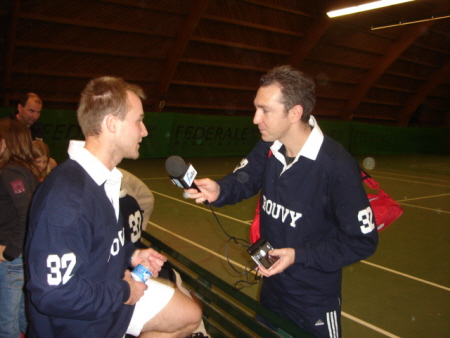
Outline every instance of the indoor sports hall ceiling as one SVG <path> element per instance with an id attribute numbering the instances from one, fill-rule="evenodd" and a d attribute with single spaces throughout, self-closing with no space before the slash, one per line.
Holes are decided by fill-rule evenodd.
<path id="1" fill-rule="evenodd" d="M 75 110 L 80 92 L 90 78 L 106 75 L 118 76 L 142 86 L 148 96 L 144 111 L 201 114 L 253 116 L 253 100 L 260 76 L 272 67 L 283 64 L 291 64 L 312 76 L 317 84 L 317 104 L 314 113 L 319 119 L 354 121 L 403 126 L 413 125 L 428 126 L 450 126 L 450 0 L 420 0 L 366 12 L 330 19 L 324 14 L 329 10 L 360 4 L 370 0 L 80 0 L 0 0 L 0 66 L 2 107 L 14 107 L 21 92 L 34 91 L 44 99 L 44 108 Z M 389 28 L 372 29 L 391 25 L 397 25 Z"/>

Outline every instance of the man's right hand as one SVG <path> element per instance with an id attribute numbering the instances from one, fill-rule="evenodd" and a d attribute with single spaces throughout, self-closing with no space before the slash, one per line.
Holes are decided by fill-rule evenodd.
<path id="1" fill-rule="evenodd" d="M 133 279 L 129 270 L 125 270 L 125 274 L 123 279 L 129 283 L 130 287 L 130 296 L 128 300 L 123 304 L 129 305 L 133 305 L 137 303 L 142 296 L 143 296 L 144 292 L 148 287 L 145 283 L 139 282 Z"/>
<path id="2" fill-rule="evenodd" d="M 217 182 L 212 180 L 208 178 L 201 179 L 195 179 L 194 181 L 197 186 L 200 190 L 200 192 L 196 189 L 190 188 L 192 189 L 185 189 L 185 193 L 186 193 L 185 197 L 187 198 L 194 199 L 196 203 L 203 203 L 207 200 L 209 202 L 213 202 L 217 200 L 220 194 L 220 187 Z"/>

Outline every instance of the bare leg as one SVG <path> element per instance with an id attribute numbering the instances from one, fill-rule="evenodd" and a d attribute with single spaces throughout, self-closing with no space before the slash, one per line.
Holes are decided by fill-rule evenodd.
<path id="1" fill-rule="evenodd" d="M 169 338 L 176 337 L 184 338 L 192 333 L 198 326 L 200 322 L 202 314 L 200 306 L 191 298 L 185 295 L 177 289 L 169 302 L 160 312 L 144 325 L 140 338 L 163 337 Z"/>

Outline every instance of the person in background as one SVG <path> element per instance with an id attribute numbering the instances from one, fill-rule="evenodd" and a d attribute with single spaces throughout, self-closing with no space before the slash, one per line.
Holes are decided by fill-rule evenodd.
<path id="1" fill-rule="evenodd" d="M 25 333 L 27 329 L 27 321 L 25 311 L 24 278 L 24 265 L 22 253 L 25 237 L 28 211 L 34 191 L 38 183 L 39 172 L 34 163 L 32 152 L 32 146 L 30 132 L 25 125 L 15 120 L 3 119 L 0 124 L 0 250 L 0 337 L 18 338 L 21 332 Z"/>
<path id="2" fill-rule="evenodd" d="M 45 177 L 50 173 L 52 169 L 50 163 L 50 152 L 49 148 L 47 144 L 40 140 L 32 140 L 33 148 L 33 156 L 36 166 L 40 172 L 39 179 L 42 182 Z"/>
<path id="3" fill-rule="evenodd" d="M 43 140 L 44 136 L 44 127 L 42 123 L 38 120 L 41 114 L 43 104 L 42 101 L 38 95 L 34 93 L 26 93 L 21 97 L 17 106 L 17 111 L 13 112 L 10 117 L 11 119 L 15 119 L 25 124 L 30 130 L 32 139 Z"/>
<path id="4" fill-rule="evenodd" d="M 119 201 L 121 213 L 124 216 L 125 240 L 131 241 L 138 249 L 146 246 L 141 242 L 141 234 L 145 229 L 154 207 L 154 197 L 151 191 L 143 181 L 131 173 L 121 168 L 118 168 L 123 175 Z M 190 298 L 197 300 L 190 290 L 185 286 L 179 273 L 173 269 L 163 265 L 159 273 L 160 278 L 159 281 L 177 289 Z M 203 338 L 209 338 L 202 320 L 199 325 L 188 337 Z"/>
<path id="5" fill-rule="evenodd" d="M 290 320 L 300 327 L 318 337 L 340 337 L 342 268 L 372 255 L 376 250 L 378 238 L 374 215 L 362 184 L 360 170 L 357 162 L 341 145 L 322 133 L 316 120 L 311 114 L 315 104 L 315 83 L 309 76 L 289 66 L 280 66 L 271 70 L 260 79 L 260 86 L 254 100 L 256 110 L 253 121 L 261 133 L 261 139 L 236 168 L 234 172 L 221 180 L 198 179 L 194 182 L 201 191 L 187 188 L 186 193 L 199 204 L 207 200 L 214 206 L 230 205 L 257 194 L 261 188 L 260 210 L 260 236 L 274 247 L 268 254 L 281 257 L 269 270 L 259 265 L 257 269 L 264 277 L 260 298 L 263 305 Z M 258 318 L 273 330 L 277 329 L 268 319 Z"/>
<path id="6" fill-rule="evenodd" d="M 32 140 L 39 140 L 43 141 L 45 132 L 44 130 L 44 126 L 38 119 L 40 118 L 43 104 L 41 98 L 37 94 L 33 93 L 25 93 L 19 100 L 16 111 L 12 112 L 9 118 L 17 120 L 25 124 L 29 128 L 31 135 Z M 57 162 L 53 158 L 49 158 L 49 162 L 51 169 L 56 168 Z M 8 117 L 4 118 L 7 119 Z"/>
<path id="7" fill-rule="evenodd" d="M 78 120 L 86 140 L 84 147 L 78 151 L 69 151 L 70 159 L 59 165 L 52 172 L 39 186 L 31 207 L 29 229 L 25 249 L 28 264 L 29 280 L 26 285 L 30 295 L 29 300 L 30 325 L 27 337 L 113 337 L 121 338 L 126 334 L 142 337 L 186 337 L 198 326 L 202 314 L 199 305 L 181 292 L 151 278 L 144 283 L 133 279 L 128 269 L 143 264 L 156 277 L 167 258 L 152 249 L 136 249 L 133 243 L 125 241 L 123 216 L 120 211 L 119 198 L 122 174 L 116 167 L 124 158 L 138 159 L 141 140 L 148 134 L 143 122 L 144 114 L 141 99 L 146 98 L 141 88 L 116 77 L 102 77 L 91 80 L 83 90 L 77 112 Z"/>
<path id="8" fill-rule="evenodd" d="M 122 180 L 122 185 L 123 193 L 121 190 L 121 196 L 127 194 L 134 197 L 138 202 L 141 209 L 143 213 L 142 218 L 142 231 L 145 231 L 151 214 L 153 212 L 154 204 L 154 198 L 153 194 L 146 184 L 136 176 L 122 168 L 118 168 L 123 175 Z"/>

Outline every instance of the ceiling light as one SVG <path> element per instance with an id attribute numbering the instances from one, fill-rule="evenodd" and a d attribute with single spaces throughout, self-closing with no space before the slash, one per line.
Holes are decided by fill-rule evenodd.
<path id="1" fill-rule="evenodd" d="M 331 18 L 360 12 L 374 9 L 393 5 L 411 1 L 415 1 L 413 0 L 379 0 L 381 1 L 377 1 L 373 2 L 352 7 L 345 8 L 328 12 L 327 11 L 327 15 Z"/>

